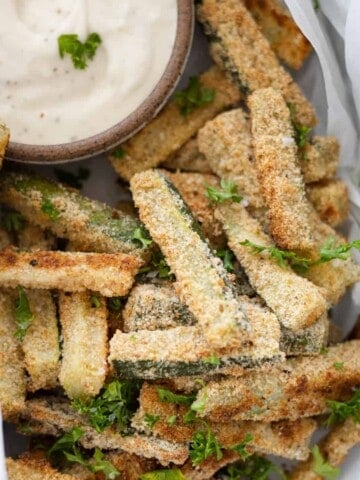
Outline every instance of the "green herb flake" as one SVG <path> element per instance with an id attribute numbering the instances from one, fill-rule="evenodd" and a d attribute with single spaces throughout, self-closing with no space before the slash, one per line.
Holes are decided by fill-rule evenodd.
<path id="1" fill-rule="evenodd" d="M 195 110 L 200 107 L 208 103 L 213 102 L 216 93 L 214 89 L 209 89 L 202 86 L 199 77 L 195 76 L 191 76 L 187 88 L 180 92 L 176 92 L 174 98 L 179 108 L 181 114 L 185 117 L 189 115 Z"/>
<path id="2" fill-rule="evenodd" d="M 153 428 L 160 419 L 160 415 L 154 415 L 147 413 L 146 413 L 144 417 L 144 421 L 147 426 L 149 429 L 153 429 Z"/>
<path id="3" fill-rule="evenodd" d="M 220 358 L 214 354 L 212 353 L 209 357 L 205 358 L 204 363 L 205 363 L 218 366 L 221 364 Z"/>
<path id="4" fill-rule="evenodd" d="M 30 309 L 29 302 L 23 286 L 17 286 L 18 293 L 18 297 L 15 301 L 15 318 L 17 329 L 14 336 L 22 342 L 30 325 L 33 319 L 33 315 Z"/>
<path id="5" fill-rule="evenodd" d="M 139 227 L 133 231 L 132 238 L 132 240 L 139 242 L 143 248 L 146 248 L 153 244 L 152 239 L 148 237 L 148 234 L 143 228 Z"/>
<path id="6" fill-rule="evenodd" d="M 140 269 L 140 273 L 156 272 L 158 277 L 158 278 L 165 279 L 173 280 L 174 276 L 171 271 L 171 270 L 166 261 L 162 253 L 157 250 L 153 252 L 152 258 L 148 265 Z"/>
<path id="7" fill-rule="evenodd" d="M 313 457 L 313 463 L 312 468 L 314 472 L 318 475 L 322 476 L 325 480 L 335 480 L 340 473 L 340 469 L 332 466 L 325 461 L 317 445 L 315 445 L 311 450 Z"/>
<path id="8" fill-rule="evenodd" d="M 50 200 L 46 198 L 45 197 L 42 201 L 41 206 L 41 211 L 49 217 L 52 221 L 56 221 L 58 219 L 60 215 L 60 211 L 56 208 Z"/>
<path id="9" fill-rule="evenodd" d="M 327 355 L 329 352 L 329 348 L 324 346 L 323 346 L 320 351 L 320 354 L 323 355 Z"/>
<path id="10" fill-rule="evenodd" d="M 55 442 L 52 447 L 48 450 L 47 455 L 49 457 L 57 452 L 64 452 L 68 450 L 72 451 L 76 446 L 76 444 L 80 438 L 84 435 L 84 431 L 79 427 L 73 427 L 70 431 L 66 433 Z"/>
<path id="11" fill-rule="evenodd" d="M 88 400 L 76 399 L 72 402 L 72 407 L 79 413 L 87 416 L 91 426 L 95 428 L 97 432 L 101 432 L 108 426 L 115 424 L 119 431 L 125 431 L 129 426 L 131 419 L 137 408 L 137 400 L 140 388 L 140 383 L 132 381 L 122 381 L 114 380 L 106 385 L 97 397 Z"/>
<path id="12" fill-rule="evenodd" d="M 196 397 L 196 393 L 192 394 L 184 395 L 186 394 L 176 394 L 169 390 L 162 388 L 157 388 L 157 392 L 160 400 L 161 402 L 172 403 L 179 405 L 188 405 L 190 406 L 194 401 Z"/>
<path id="13" fill-rule="evenodd" d="M 124 158 L 126 153 L 125 152 L 121 147 L 116 147 L 111 154 L 111 156 L 116 157 L 114 158 L 122 159 Z"/>
<path id="14" fill-rule="evenodd" d="M 121 311 L 122 305 L 122 301 L 121 297 L 117 297 L 111 297 L 107 299 L 107 306 L 110 311 L 118 316 L 119 316 Z"/>
<path id="15" fill-rule="evenodd" d="M 58 168 L 55 168 L 54 172 L 59 182 L 61 182 L 73 188 L 79 189 L 83 189 L 83 182 L 89 178 L 91 173 L 89 169 L 83 167 L 79 167 L 77 173 L 75 173 Z"/>
<path id="16" fill-rule="evenodd" d="M 325 423 L 328 426 L 332 425 L 332 424 L 345 421 L 348 418 L 352 418 L 355 423 L 360 423 L 360 387 L 354 393 L 354 394 L 349 400 L 344 402 L 332 400 L 327 400 L 327 405 L 330 409 L 331 413 Z"/>
<path id="17" fill-rule="evenodd" d="M 63 34 L 58 37 L 58 44 L 59 54 L 62 59 L 66 54 L 70 55 L 74 66 L 77 69 L 84 69 L 88 66 L 87 61 L 93 59 L 98 48 L 102 42 L 100 35 L 94 32 L 89 34 L 85 42 L 81 42 L 77 34 Z"/>
<path id="18" fill-rule="evenodd" d="M 312 128 L 304 125 L 300 125 L 296 120 L 296 109 L 294 104 L 288 102 L 288 106 L 290 113 L 290 117 L 294 131 L 294 138 L 296 145 L 297 143 L 298 148 L 302 150 L 301 156 L 304 161 L 305 159 L 305 155 L 304 148 L 309 142 L 309 136 Z"/>
<path id="19" fill-rule="evenodd" d="M 244 459 L 248 458 L 250 455 L 246 449 L 249 443 L 253 440 L 253 436 L 250 434 L 246 434 L 246 435 L 243 441 L 240 443 L 231 447 L 230 450 L 234 450 L 235 451 Z"/>
<path id="20" fill-rule="evenodd" d="M 169 426 L 173 426 L 176 423 L 177 417 L 176 415 L 172 415 L 167 418 L 166 422 Z"/>
<path id="21" fill-rule="evenodd" d="M 229 200 L 239 204 L 244 198 L 238 194 L 236 185 L 232 180 L 221 179 L 220 184 L 221 189 L 218 189 L 212 186 L 207 186 L 205 194 L 212 202 L 217 203 L 222 203 Z"/>
<path id="22" fill-rule="evenodd" d="M 140 480 L 186 480 L 186 478 L 179 469 L 164 469 L 162 470 L 157 470 L 145 473 L 145 474 L 140 475 Z"/>
<path id="23" fill-rule="evenodd" d="M 232 251 L 228 249 L 219 249 L 216 251 L 216 255 L 223 260 L 224 268 L 230 273 L 234 271 L 234 263 L 235 257 Z"/>
<path id="24" fill-rule="evenodd" d="M 200 464 L 205 460 L 211 456 L 215 455 L 218 462 L 223 457 L 222 448 L 220 444 L 213 433 L 207 425 L 206 427 L 206 431 L 196 431 L 193 435 L 190 445 L 189 455 L 192 461 L 193 466 L 196 466 Z"/>
<path id="25" fill-rule="evenodd" d="M 19 213 L 14 211 L 13 212 L 9 212 L 5 213 L 2 220 L 2 224 L 6 231 L 11 233 L 12 232 L 18 232 L 22 230 L 24 228 L 25 224 L 25 220 L 23 216 Z"/>
<path id="26" fill-rule="evenodd" d="M 94 473 L 101 472 L 104 474 L 105 478 L 109 480 L 113 480 L 117 479 L 120 475 L 120 473 L 111 462 L 104 459 L 104 455 L 100 449 L 96 447 L 94 454 L 92 458 L 87 465 L 87 467 L 90 471 Z"/>
<path id="27" fill-rule="evenodd" d="M 95 295 L 91 295 L 90 300 L 91 306 L 95 308 L 99 308 L 101 305 L 101 301 L 99 297 L 100 296 Z"/>
<path id="28" fill-rule="evenodd" d="M 344 362 L 334 362 L 334 364 L 333 365 L 336 370 L 341 371 L 344 369 Z"/>
<path id="29" fill-rule="evenodd" d="M 258 456 L 256 455 L 252 455 L 244 461 L 239 461 L 230 465 L 226 470 L 226 476 L 231 480 L 240 480 L 244 479 L 259 480 L 265 480 L 269 479 L 272 473 L 276 473 L 280 478 L 285 480 L 286 476 L 281 468 L 269 460 L 264 457 Z"/>

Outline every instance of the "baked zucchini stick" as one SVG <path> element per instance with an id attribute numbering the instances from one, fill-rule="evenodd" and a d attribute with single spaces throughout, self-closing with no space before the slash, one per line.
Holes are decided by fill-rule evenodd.
<path id="1" fill-rule="evenodd" d="M 197 398 L 204 406 L 199 415 L 215 421 L 225 421 L 231 418 L 238 420 L 275 421 L 286 418 L 292 420 L 302 417 L 324 414 L 328 411 L 327 400 L 343 400 L 351 396 L 352 389 L 360 384 L 360 341 L 354 340 L 328 348 L 328 354 L 315 357 L 302 357 L 287 361 L 278 368 L 274 367 L 270 370 L 263 372 L 251 373 L 239 379 L 228 379 L 217 382 L 210 382 L 199 392 Z M 338 369 L 333 365 L 340 361 L 343 365 L 343 369 Z"/>
<path id="2" fill-rule="evenodd" d="M 56 470 L 44 459 L 27 459 L 21 458 L 14 460 L 11 458 L 6 458 L 6 466 L 9 480 L 76 480 L 76 477 L 67 474 L 61 473 Z"/>
<path id="3" fill-rule="evenodd" d="M 38 226 L 28 223 L 26 223 L 24 227 L 17 236 L 17 240 L 16 245 L 21 250 L 29 250 L 33 251 L 38 250 L 54 250 L 56 247 L 56 238 L 50 231 L 45 231 Z"/>
<path id="4" fill-rule="evenodd" d="M 302 125 L 313 126 L 316 122 L 316 116 L 312 106 L 302 93 L 299 87 L 280 64 L 268 41 L 263 35 L 259 27 L 241 0 L 202 0 L 197 9 L 199 21 L 204 25 L 205 31 L 212 41 L 210 51 L 214 60 L 221 68 L 225 68 L 243 93 L 248 94 L 258 89 L 265 88 L 271 86 L 281 91 L 287 102 L 294 104 L 296 108 L 296 122 Z"/>
<path id="5" fill-rule="evenodd" d="M 205 156 L 201 154 L 198 148 L 197 142 L 197 138 L 193 137 L 184 144 L 175 154 L 171 156 L 163 163 L 160 165 L 163 167 L 170 170 L 201 173 L 211 173 L 211 169 Z"/>
<path id="6" fill-rule="evenodd" d="M 281 248 L 304 251 L 311 250 L 314 246 L 314 241 L 310 219 L 311 207 L 305 195 L 305 189 L 300 169 L 298 165 L 296 144 L 292 139 L 294 132 L 291 122 L 289 110 L 280 92 L 269 88 L 255 91 L 249 98 L 248 103 L 251 113 L 254 150 L 258 178 L 268 209 L 271 233 L 275 241 Z"/>
<path id="7" fill-rule="evenodd" d="M 39 289 L 61 289 L 67 291 L 83 291 L 87 289 L 97 291 L 106 296 L 123 296 L 130 290 L 136 274 L 142 263 L 140 259 L 130 255 L 120 253 L 114 254 L 87 253 L 75 252 L 49 251 L 21 252 L 9 247 L 0 252 L 0 282 L 3 286 L 14 287 L 21 284 L 25 287 Z"/>
<path id="8" fill-rule="evenodd" d="M 42 290 L 28 290 L 26 293 L 29 303 L 30 310 L 33 316 L 22 342 L 22 347 L 24 354 L 24 361 L 26 369 L 30 377 L 27 387 L 28 390 L 33 391 L 41 389 L 50 389 L 56 387 L 59 370 L 59 360 L 60 356 L 59 339 L 56 310 L 52 297 L 51 292 Z"/>
<path id="9" fill-rule="evenodd" d="M 121 450 L 130 453 L 137 454 L 141 452 L 142 456 L 146 458 L 155 458 L 164 466 L 172 463 L 180 465 L 184 463 L 188 457 L 188 446 L 146 436 L 137 434 L 131 435 L 122 435 L 112 428 L 108 428 L 101 433 L 99 433 L 85 422 L 83 417 L 74 411 L 67 400 L 51 397 L 44 397 L 40 399 L 34 399 L 27 402 L 27 407 L 24 418 L 29 421 L 29 426 L 35 433 L 47 435 L 57 436 L 69 431 L 75 426 L 79 427 L 84 431 L 84 435 L 79 440 L 83 447 L 90 449 L 97 447 L 103 450 Z"/>
<path id="10" fill-rule="evenodd" d="M 104 383 L 107 372 L 107 355 L 108 351 L 107 326 L 107 312 L 105 299 L 97 297 L 98 304 L 92 303 L 92 296 L 91 292 L 71 294 L 61 292 L 59 298 L 59 309 L 63 340 L 62 359 L 59 376 L 59 380 L 69 398 L 85 398 L 92 397 L 98 394 Z"/>
<path id="11" fill-rule="evenodd" d="M 282 326 L 281 331 L 280 350 L 284 352 L 286 356 L 312 355 L 320 353 L 323 347 L 325 347 L 329 342 L 329 336 L 330 323 L 327 314 L 323 314 L 314 324 L 307 328 L 295 332 Z"/>
<path id="12" fill-rule="evenodd" d="M 60 184 L 38 176 L 12 172 L 2 172 L 0 176 L 0 201 L 20 212 L 29 222 L 49 230 L 59 237 L 71 240 L 74 247 L 79 251 L 103 252 L 112 253 L 123 252 L 142 257 L 146 252 L 133 237 L 134 230 L 141 227 L 140 221 L 131 216 L 125 215 L 100 202 L 86 198 L 75 190 L 67 188 Z"/>
<path id="13" fill-rule="evenodd" d="M 252 286 L 276 315 L 281 324 L 285 327 L 296 332 L 302 329 L 309 327 L 317 321 L 327 310 L 327 303 L 319 288 L 314 285 L 306 279 L 299 276 L 290 268 L 282 268 L 275 259 L 271 258 L 266 254 L 254 254 L 249 247 L 240 244 L 247 240 L 257 245 L 272 246 L 271 238 L 263 232 L 259 223 L 247 213 L 246 209 L 240 204 L 231 203 L 227 202 L 218 206 L 216 210 L 217 217 L 223 222 L 223 227 L 227 235 L 229 244 L 246 273 Z"/>
<path id="14" fill-rule="evenodd" d="M 311 419 L 301 419 L 293 422 L 285 421 L 274 423 L 265 423 L 249 421 L 240 422 L 230 421 L 222 423 L 209 422 L 209 427 L 223 447 L 228 448 L 241 442 L 247 434 L 251 434 L 253 439 L 248 445 L 249 452 L 255 452 L 261 454 L 267 454 L 278 455 L 284 458 L 302 460 L 306 459 L 309 454 L 308 444 L 313 433 L 317 426 L 315 421 Z M 201 422 L 184 423 L 183 418 L 188 411 L 189 405 L 177 405 L 173 403 L 163 402 L 159 399 L 158 389 L 162 385 L 151 385 L 144 382 L 139 399 L 139 408 L 132 420 L 132 426 L 140 431 L 148 433 L 166 440 L 181 443 L 189 442 L 195 431 L 202 427 Z M 146 414 L 155 415 L 160 418 L 150 430 L 146 422 Z M 175 424 L 169 424 L 169 417 L 176 418 Z"/>
<path id="15" fill-rule="evenodd" d="M 241 374 L 244 369 L 258 366 L 264 363 L 278 361 L 283 358 L 279 350 L 279 327 L 275 316 L 262 308 L 250 303 L 246 309 L 254 336 L 251 346 L 238 348 L 222 348 L 218 356 L 214 356 L 214 351 L 198 327 L 177 327 L 165 330 L 145 330 L 129 333 L 116 332 L 110 342 L 110 350 L 109 363 L 113 364 L 116 374 L 121 378 L 138 378 L 151 379 L 208 374 L 209 373 L 232 373 Z"/>
<path id="16" fill-rule="evenodd" d="M 337 226 L 344 222 L 349 216 L 349 198 L 346 184 L 341 179 L 333 179 L 311 184 L 306 186 L 306 193 L 309 200 L 312 203 L 320 218 L 323 222 L 327 223 L 333 227 Z"/>
<path id="17" fill-rule="evenodd" d="M 186 116 L 182 114 L 176 100 L 172 100 L 159 114 L 156 118 L 137 134 L 121 146 L 121 151 L 125 155 L 121 158 L 117 158 L 113 155 L 110 156 L 110 161 L 114 168 L 121 177 L 128 181 L 136 173 L 158 166 L 166 160 L 195 135 L 200 128 L 210 119 L 220 112 L 227 109 L 240 101 L 241 95 L 237 88 L 232 85 L 221 70 L 214 66 L 199 77 L 201 87 L 215 90 L 214 100 L 194 110 Z"/>
<path id="18" fill-rule="evenodd" d="M 150 232 L 154 240 L 160 247 L 177 281 L 176 288 L 182 301 L 187 305 L 197 320 L 210 347 L 219 351 L 224 347 L 231 347 L 238 348 L 253 339 L 242 303 L 238 300 L 221 261 L 212 254 L 207 243 L 203 240 L 199 226 L 193 218 L 182 198 L 172 184 L 156 170 L 148 170 L 133 177 L 131 181 L 131 188 L 135 203 L 139 210 L 140 217 Z"/>
<path id="19" fill-rule="evenodd" d="M 5 153 L 5 151 L 9 141 L 10 135 L 9 129 L 7 127 L 4 123 L 0 122 L 0 168 L 1 168 Z"/>
<path id="20" fill-rule="evenodd" d="M 332 136 L 314 136 L 308 144 L 304 148 L 304 154 L 300 156 L 299 161 L 305 183 L 309 183 L 332 178 L 336 175 L 336 171 L 339 163 L 339 152 L 340 148 L 338 140 Z"/>
<path id="21" fill-rule="evenodd" d="M 245 0 L 244 4 L 250 12 L 274 51 L 280 60 L 284 61 L 289 67 L 296 69 L 300 69 L 312 50 L 311 45 L 299 28 L 291 16 L 288 10 L 277 0 Z M 288 41 L 291 37 L 291 42 Z"/>
<path id="22" fill-rule="evenodd" d="M 25 371 L 23 361 L 23 356 L 19 340 L 17 340 L 15 336 L 17 328 L 15 317 L 15 310 L 12 299 L 12 296 L 5 291 L 0 290 L 0 405 L 3 415 L 6 420 L 10 420 L 18 415 L 23 410 L 25 405 L 26 383 Z"/>
<path id="23" fill-rule="evenodd" d="M 360 424 L 352 421 L 352 419 L 348 419 L 343 423 L 338 425 L 320 442 L 319 447 L 320 452 L 326 463 L 330 464 L 333 467 L 339 467 L 344 461 L 351 448 L 360 443 Z M 314 457 L 310 457 L 306 462 L 300 464 L 293 470 L 289 476 L 289 480 L 322 480 L 323 477 L 315 473 L 313 469 Z"/>

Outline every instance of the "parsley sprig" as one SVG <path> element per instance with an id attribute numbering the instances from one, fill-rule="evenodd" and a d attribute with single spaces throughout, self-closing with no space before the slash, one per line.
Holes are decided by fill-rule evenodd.
<path id="1" fill-rule="evenodd" d="M 217 203 L 222 203 L 228 200 L 230 200 L 234 202 L 239 203 L 243 200 L 243 197 L 238 194 L 237 187 L 235 183 L 231 180 L 221 179 L 220 186 L 220 190 L 212 186 L 207 186 L 205 194 L 212 202 Z"/>
<path id="2" fill-rule="evenodd" d="M 149 429 L 153 429 L 153 428 L 160 419 L 160 415 L 155 415 L 147 413 L 145 413 L 144 420 L 145 423 Z"/>
<path id="3" fill-rule="evenodd" d="M 142 273 L 156 272 L 157 277 L 162 279 L 166 279 L 173 280 L 174 276 L 163 255 L 159 250 L 155 250 L 149 263 L 149 264 L 141 268 L 139 272 Z"/>
<path id="4" fill-rule="evenodd" d="M 46 215 L 53 221 L 55 221 L 59 218 L 60 214 L 60 212 L 58 208 L 47 198 L 43 198 L 41 205 L 41 211 Z"/>
<path id="5" fill-rule="evenodd" d="M 354 394 L 349 400 L 344 402 L 340 401 L 330 400 L 327 401 L 327 405 L 330 409 L 331 413 L 326 421 L 326 425 L 329 426 L 335 423 L 342 422 L 348 418 L 352 418 L 356 423 L 360 423 L 360 387 L 354 393 Z"/>
<path id="6" fill-rule="evenodd" d="M 164 469 L 162 470 L 157 470 L 145 473 L 139 476 L 140 480 L 186 480 L 186 478 L 179 469 Z"/>
<path id="7" fill-rule="evenodd" d="M 198 465 L 211 456 L 215 455 L 218 462 L 223 456 L 222 449 L 220 444 L 211 430 L 207 424 L 205 431 L 201 430 L 194 432 L 190 445 L 189 455 L 192 461 L 193 467 Z"/>
<path id="8" fill-rule="evenodd" d="M 340 473 L 340 469 L 332 466 L 325 461 L 317 445 L 315 445 L 311 450 L 313 457 L 313 461 L 312 468 L 315 473 L 323 478 L 327 480 L 335 480 Z"/>
<path id="9" fill-rule="evenodd" d="M 70 55 L 74 66 L 77 69 L 84 69 L 88 66 L 87 61 L 93 59 L 98 48 L 102 42 L 101 37 L 96 33 L 94 32 L 89 34 L 85 42 L 81 42 L 77 34 L 63 34 L 58 37 L 58 44 L 59 54 L 62 59 L 66 54 Z"/>
<path id="10" fill-rule="evenodd" d="M 228 249 L 218 249 L 215 254 L 223 260 L 224 268 L 229 272 L 233 272 L 234 270 L 234 263 L 235 257 L 232 251 Z"/>
<path id="11" fill-rule="evenodd" d="M 143 248 L 146 248 L 152 245 L 153 242 L 148 233 L 144 228 L 140 227 L 136 228 L 135 228 L 132 234 L 132 240 L 136 241 L 136 242 L 140 243 Z"/>
<path id="12" fill-rule="evenodd" d="M 196 393 L 188 394 L 177 394 L 167 389 L 162 388 L 158 387 L 157 390 L 158 395 L 161 402 L 172 403 L 179 405 L 188 405 L 190 406 L 194 401 L 196 397 Z"/>
<path id="13" fill-rule="evenodd" d="M 33 315 L 30 309 L 29 302 L 26 294 L 22 286 L 17 286 L 18 293 L 18 297 L 15 301 L 15 318 L 17 329 L 14 336 L 22 342 L 30 325 L 33 319 Z"/>
<path id="14" fill-rule="evenodd" d="M 180 112 L 185 118 L 190 114 L 196 109 L 204 105 L 213 101 L 216 93 L 214 89 L 210 89 L 202 86 L 199 77 L 195 76 L 191 76 L 187 88 L 180 92 L 176 92 L 174 97 L 177 104 L 179 106 Z"/>
<path id="15" fill-rule="evenodd" d="M 242 480 L 246 478 L 250 480 L 265 480 L 269 479 L 271 474 L 275 473 L 279 475 L 281 479 L 285 479 L 286 477 L 283 471 L 280 467 L 264 457 L 256 455 L 252 455 L 247 458 L 245 462 L 240 461 L 232 464 L 225 470 L 227 477 L 231 480 Z"/>
<path id="16" fill-rule="evenodd" d="M 137 400 L 140 387 L 139 383 L 132 381 L 122 381 L 114 380 L 106 385 L 97 397 L 88 400 L 76 399 L 72 402 L 72 407 L 78 412 L 87 416 L 90 424 L 99 432 L 102 432 L 105 428 L 114 424 L 121 431 L 126 431 L 129 426 L 131 419 L 137 408 Z"/>
<path id="17" fill-rule="evenodd" d="M 77 463 L 83 466 L 93 473 L 102 472 L 107 480 L 114 480 L 119 477 L 120 473 L 110 461 L 104 459 L 104 455 L 99 448 L 95 448 L 93 456 L 94 457 L 86 458 L 79 447 L 78 442 L 85 432 L 79 427 L 73 427 L 72 430 L 66 433 L 54 443 L 52 447 L 47 451 L 47 456 L 50 457 L 55 453 L 59 453 L 65 456 L 68 461 L 72 463 Z"/>
<path id="18" fill-rule="evenodd" d="M 299 149 L 303 149 L 309 142 L 309 136 L 311 131 L 311 127 L 299 124 L 296 120 L 296 111 L 294 103 L 288 103 L 288 107 L 290 111 L 290 116 L 293 128 L 294 128 L 294 138 L 297 145 Z M 304 160 L 304 153 L 302 153 L 302 157 Z"/>
<path id="19" fill-rule="evenodd" d="M 87 180 L 90 176 L 91 173 L 89 169 L 83 167 L 79 167 L 76 174 L 72 172 L 59 168 L 55 168 L 54 172 L 58 180 L 63 183 L 71 187 L 78 189 L 82 189 L 83 185 L 83 181 Z"/>
<path id="20" fill-rule="evenodd" d="M 3 215 L 2 222 L 1 222 L 3 227 L 4 227 L 7 232 L 18 232 L 22 230 L 24 228 L 25 224 L 25 220 L 23 216 L 19 213 L 14 211 L 10 211 L 12 212 L 7 212 Z"/>

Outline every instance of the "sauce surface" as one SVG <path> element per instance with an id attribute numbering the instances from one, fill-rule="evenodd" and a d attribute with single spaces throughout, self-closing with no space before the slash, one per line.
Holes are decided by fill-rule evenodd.
<path id="1" fill-rule="evenodd" d="M 10 128 L 12 141 L 23 143 L 50 145 L 83 139 L 101 132 L 111 127 L 134 111 L 151 92 L 161 77 L 170 58 L 176 35 L 177 19 L 177 0 L 158 0 L 151 2 L 147 0 L 1 0 L 0 31 L 0 116 Z M 61 60 L 58 49 L 58 37 L 63 34 L 77 34 L 83 43 L 92 32 L 98 33 L 103 41 L 85 70 L 75 69 L 69 54 Z"/>

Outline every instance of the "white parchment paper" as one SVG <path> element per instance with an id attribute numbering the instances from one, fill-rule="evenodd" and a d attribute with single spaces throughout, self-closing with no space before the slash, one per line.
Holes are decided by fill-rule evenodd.
<path id="1" fill-rule="evenodd" d="M 360 238 L 360 159 L 359 155 L 360 105 L 360 0 L 320 0 L 320 10 L 315 12 L 312 0 L 284 0 L 301 29 L 312 44 L 316 52 L 306 63 L 303 69 L 295 74 L 296 79 L 316 108 L 319 118 L 319 124 L 316 128 L 316 133 L 336 135 L 341 143 L 341 165 L 340 174 L 348 184 L 351 202 L 351 220 L 348 226 L 349 239 Z M 116 175 L 102 156 L 73 164 L 66 169 L 75 172 L 79 166 L 85 166 L 93 172 L 83 189 L 84 194 L 113 205 L 124 196 L 124 192 L 117 183 Z M 344 333 L 348 332 L 360 311 L 360 284 L 356 285 L 335 311 L 335 322 L 343 327 Z M 197 29 L 189 62 L 179 86 L 183 88 L 186 84 L 188 77 L 204 70 L 211 62 L 206 50 L 206 39 Z M 360 480 L 360 448 L 353 449 L 342 469 L 339 480 Z M 8 428 L 6 434 L 6 443 L 9 454 L 20 452 L 24 443 Z M 0 480 L 7 480 L 3 461 L 4 453 L 0 418 Z M 52 167 L 36 167 L 39 172 L 53 177 Z"/>

